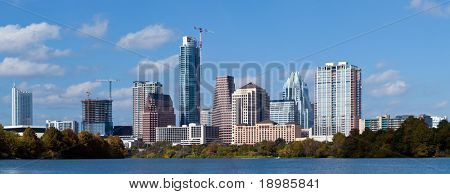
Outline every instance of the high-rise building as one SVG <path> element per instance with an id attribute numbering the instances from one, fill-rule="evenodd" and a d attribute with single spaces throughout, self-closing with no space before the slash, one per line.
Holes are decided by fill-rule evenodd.
<path id="1" fill-rule="evenodd" d="M 192 123 L 188 125 L 184 125 L 180 127 L 173 126 L 161 127 L 156 127 L 156 141 L 168 141 L 175 145 L 195 145 L 211 143 L 219 141 L 219 129 L 216 127 L 200 125 Z"/>
<path id="2" fill-rule="evenodd" d="M 449 119 L 445 116 L 442 117 L 438 116 L 434 116 L 430 117 L 432 118 L 432 126 L 433 128 L 437 128 L 441 121 L 446 120 L 447 120 Z"/>
<path id="3" fill-rule="evenodd" d="M 16 87 L 14 83 L 12 90 L 12 126 L 27 125 L 32 125 L 33 123 L 33 117 L 32 119 L 33 112 L 32 93 L 30 92 L 22 91 L 17 88 Z"/>
<path id="4" fill-rule="evenodd" d="M 87 131 L 94 134 L 98 134 L 102 136 L 106 136 L 114 134 L 113 133 L 112 110 L 112 100 L 101 100 L 87 99 L 82 101 L 82 131 Z"/>
<path id="5" fill-rule="evenodd" d="M 76 133 L 78 133 L 79 127 L 79 123 L 76 121 L 56 121 L 46 120 L 46 127 L 48 128 L 52 127 L 60 131 L 62 131 L 66 129 L 70 129 Z"/>
<path id="6" fill-rule="evenodd" d="M 162 84 L 158 82 L 139 81 L 135 81 L 133 87 L 133 134 L 135 137 L 142 138 L 143 116 L 144 110 L 148 96 L 148 94 L 161 94 L 163 93 Z"/>
<path id="7" fill-rule="evenodd" d="M 296 102 L 298 111 L 298 123 L 304 128 L 312 128 L 314 121 L 314 113 L 310 99 L 309 94 L 309 90 L 307 85 L 302 78 L 300 72 L 292 72 L 290 76 L 285 83 L 283 87 L 282 95 L 284 100 L 293 100 Z"/>
<path id="8" fill-rule="evenodd" d="M 169 125 L 176 125 L 176 117 L 174 111 L 172 99 L 169 95 L 159 94 L 148 94 L 148 99 L 146 105 L 144 109 L 143 118 L 143 124 L 142 133 L 143 131 L 142 139 L 144 143 L 148 144 L 156 142 L 156 127 L 165 127 Z"/>
<path id="9" fill-rule="evenodd" d="M 213 105 L 212 114 L 212 126 L 219 127 L 219 137 L 222 142 L 226 144 L 230 144 L 232 139 L 232 95 L 235 90 L 234 77 L 230 76 L 218 76 L 216 79 L 216 84 L 215 88 Z"/>
<path id="10" fill-rule="evenodd" d="M 232 94 L 232 125 L 239 125 L 243 124 L 250 125 L 254 125 L 257 123 L 270 119 L 269 114 L 270 114 L 269 105 L 270 99 L 266 91 L 253 83 L 250 83 L 237 90 Z"/>
<path id="11" fill-rule="evenodd" d="M 197 42 L 193 37 L 184 36 L 182 44 L 180 47 L 179 62 L 179 77 L 180 75 L 179 83 L 180 95 L 179 97 L 180 125 L 186 125 L 192 123 L 200 124 L 200 49 L 197 44 Z"/>
<path id="12" fill-rule="evenodd" d="M 299 125 L 294 123 L 281 125 L 275 123 L 270 121 L 266 121 L 257 124 L 253 126 L 243 125 L 235 125 L 233 131 L 233 140 L 232 144 L 241 145 L 245 144 L 252 145 L 264 141 L 275 141 L 278 139 L 282 139 L 287 142 L 291 142 L 296 141 L 297 138 L 301 138 L 301 129 Z"/>
<path id="13" fill-rule="evenodd" d="M 359 128 L 359 120 L 361 117 L 361 93 L 362 89 L 361 84 L 361 69 L 346 62 L 340 62 L 338 63 L 327 63 L 322 67 L 318 67 L 315 77 L 315 118 L 313 136 L 321 136 L 330 137 L 337 133 L 342 133 L 348 136 L 351 130 Z"/>
<path id="14" fill-rule="evenodd" d="M 212 113 L 211 109 L 202 109 L 200 113 L 200 125 L 211 126 L 212 126 Z"/>
<path id="15" fill-rule="evenodd" d="M 293 100 L 274 100 L 270 101 L 270 120 L 276 123 L 280 124 L 295 123 L 299 124 L 298 119 L 299 116 L 298 112 L 297 103 Z"/>

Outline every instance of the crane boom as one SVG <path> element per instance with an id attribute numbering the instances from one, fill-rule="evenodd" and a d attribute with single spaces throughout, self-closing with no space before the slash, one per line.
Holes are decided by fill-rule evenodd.
<path id="1" fill-rule="evenodd" d="M 95 81 L 100 82 L 108 82 L 109 84 L 109 99 L 112 100 L 112 82 L 117 82 L 120 80 L 112 79 L 99 79 Z"/>

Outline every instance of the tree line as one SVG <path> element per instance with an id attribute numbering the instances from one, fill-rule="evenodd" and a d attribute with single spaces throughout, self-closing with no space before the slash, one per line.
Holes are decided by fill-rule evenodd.
<path id="1" fill-rule="evenodd" d="M 252 158 L 275 157 L 290 158 L 307 157 L 324 158 L 328 157 L 347 158 L 384 158 L 395 157 L 399 158 L 404 157 L 450 157 L 450 124 L 446 121 L 442 121 L 437 128 L 429 128 L 426 123 L 422 120 L 414 118 L 408 118 L 398 130 L 382 130 L 374 132 L 366 129 L 361 135 L 358 130 L 352 130 L 349 136 L 347 137 L 340 133 L 335 135 L 332 142 L 320 142 L 309 139 L 302 141 L 287 143 L 281 139 L 274 141 L 265 141 L 252 145 L 228 145 L 216 144 L 185 146 L 178 145 L 173 147 L 170 142 L 158 142 L 152 145 L 145 146 L 145 151 L 133 151 L 133 157 L 144 158 Z"/>
<path id="2" fill-rule="evenodd" d="M 5 131 L 0 124 L 0 159 L 14 159 L 18 158 L 23 159 L 89 159 L 112 158 L 123 158 L 126 156 L 127 152 L 120 138 L 116 136 L 110 136 L 105 139 L 97 135 L 92 134 L 86 131 L 77 134 L 70 129 L 67 129 L 60 131 L 54 128 L 50 128 L 46 129 L 42 137 L 38 138 L 33 130 L 29 128 L 25 130 L 22 136 L 19 136 L 16 132 Z"/>

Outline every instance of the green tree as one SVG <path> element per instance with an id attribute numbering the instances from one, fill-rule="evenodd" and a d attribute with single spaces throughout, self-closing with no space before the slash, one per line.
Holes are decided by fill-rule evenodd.
<path id="1" fill-rule="evenodd" d="M 45 154 L 44 155 L 45 158 L 59 158 L 61 153 L 62 149 L 66 149 L 64 147 L 63 137 L 62 133 L 52 126 L 51 128 L 46 129 L 46 130 L 41 138 L 43 145 L 46 150 Z"/>
<path id="2" fill-rule="evenodd" d="M 16 157 L 15 154 L 18 146 L 19 140 L 19 136 L 15 133 L 3 130 L 3 126 L 0 126 L 0 159 L 14 158 Z"/>
<path id="3" fill-rule="evenodd" d="M 346 139 L 345 135 L 341 133 L 338 133 L 333 136 L 333 142 L 331 150 L 333 155 L 336 157 L 345 157 L 345 152 L 344 148 Z"/>
<path id="4" fill-rule="evenodd" d="M 126 153 L 126 150 L 124 145 L 121 139 L 117 136 L 109 136 L 106 140 L 109 145 L 110 149 L 110 154 L 112 158 L 121 158 L 125 157 Z"/>
<path id="5" fill-rule="evenodd" d="M 23 132 L 23 136 L 19 138 L 19 142 L 18 147 L 16 152 L 16 156 L 23 159 L 30 159 L 39 158 L 44 149 L 43 148 L 41 140 L 38 138 L 33 130 L 29 128 L 28 128 Z"/>

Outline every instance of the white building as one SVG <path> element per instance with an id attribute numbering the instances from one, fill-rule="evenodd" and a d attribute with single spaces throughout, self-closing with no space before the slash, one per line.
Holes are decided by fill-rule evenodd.
<path id="1" fill-rule="evenodd" d="M 40 126 L 22 125 L 18 125 L 14 126 L 5 126 L 4 129 L 6 131 L 14 132 L 18 134 L 19 136 L 23 136 L 24 131 L 29 128 L 33 130 L 38 138 L 41 138 L 45 132 L 46 128 L 45 126 Z"/>
<path id="2" fill-rule="evenodd" d="M 232 94 L 232 125 L 238 125 L 242 124 L 251 125 L 270 119 L 270 99 L 266 91 L 253 83 L 250 83 L 237 90 Z"/>
<path id="3" fill-rule="evenodd" d="M 80 132 L 79 131 L 79 123 L 76 121 L 56 121 L 46 120 L 46 127 L 48 128 L 53 127 L 60 131 L 62 131 L 66 129 L 70 129 L 76 133 Z"/>
<path id="4" fill-rule="evenodd" d="M 212 126 L 212 113 L 211 109 L 203 109 L 202 111 L 201 109 L 200 116 L 200 125 Z"/>
<path id="5" fill-rule="evenodd" d="M 441 121 L 446 120 L 448 121 L 448 118 L 445 116 L 442 117 L 438 116 L 433 116 L 431 117 L 432 121 L 432 126 L 433 128 L 437 128 Z"/>
<path id="6" fill-rule="evenodd" d="M 219 131 L 217 127 L 207 126 L 192 123 L 188 125 L 184 125 L 180 127 L 173 126 L 161 127 L 156 127 L 156 141 L 166 141 L 170 142 L 174 145 L 194 145 L 205 144 L 215 142 L 219 140 Z"/>
<path id="7" fill-rule="evenodd" d="M 22 91 L 16 88 L 15 84 L 14 83 L 12 90 L 12 126 L 27 125 L 32 125 L 33 123 L 33 117 L 32 119 L 33 112 L 32 93 L 30 92 Z"/>
<path id="8" fill-rule="evenodd" d="M 162 85 L 158 82 L 136 81 L 135 80 L 133 87 L 133 135 L 137 137 L 142 138 L 143 130 L 142 132 L 143 126 L 143 116 L 144 110 L 148 96 L 149 93 L 157 93 L 161 94 L 163 93 L 162 89 Z"/>
<path id="9" fill-rule="evenodd" d="M 362 90 L 361 79 L 361 69 L 346 62 L 341 62 L 337 63 L 326 63 L 326 65 L 322 67 L 318 67 L 315 77 L 315 119 L 314 123 L 313 136 L 332 136 L 337 133 L 342 133 L 348 136 L 351 130 L 359 128 L 359 120 L 361 117 L 361 94 Z"/>

